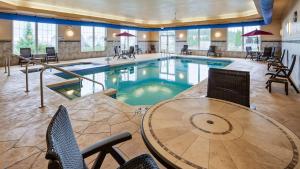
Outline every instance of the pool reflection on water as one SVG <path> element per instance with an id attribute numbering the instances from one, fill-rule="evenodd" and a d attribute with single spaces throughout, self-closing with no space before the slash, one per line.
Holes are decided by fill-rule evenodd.
<path id="1" fill-rule="evenodd" d="M 112 88 L 117 89 L 117 99 L 131 105 L 152 105 L 161 101 L 172 98 L 184 90 L 202 81 L 208 77 L 208 70 L 210 67 L 221 68 L 231 63 L 231 61 L 225 60 L 195 59 L 190 59 L 174 58 L 174 59 L 150 61 L 141 63 L 111 67 L 109 69 L 103 70 L 96 68 L 81 70 L 78 73 L 99 82 L 103 83 L 106 89 Z M 101 87 L 94 83 L 84 80 L 82 82 L 58 87 L 52 89 L 58 92 L 68 98 L 71 99 L 88 95 L 101 91 Z M 63 73 L 55 74 L 66 79 L 72 78 Z"/>

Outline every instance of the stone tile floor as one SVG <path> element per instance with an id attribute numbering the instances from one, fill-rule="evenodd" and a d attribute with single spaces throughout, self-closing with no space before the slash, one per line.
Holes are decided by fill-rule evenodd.
<path id="1" fill-rule="evenodd" d="M 70 116 L 76 137 L 81 149 L 107 136 L 124 131 L 128 131 L 132 133 L 133 139 L 118 146 L 128 159 L 143 153 L 149 153 L 142 140 L 139 129 L 142 114 L 136 113 L 137 107 L 133 107 L 122 103 L 100 93 L 70 101 L 44 86 L 45 103 L 46 107 L 39 108 L 40 103 L 39 86 L 39 73 L 29 73 L 29 93 L 25 93 L 25 74 L 18 70 L 25 69 L 15 65 L 11 69 L 11 76 L 9 77 L 3 73 L 5 68 L 0 68 L 0 86 L 0 168 L 11 168 L 24 169 L 47 168 L 47 162 L 44 158 L 46 149 L 45 140 L 46 129 L 51 118 L 60 104 L 65 105 L 69 111 Z M 299 137 L 300 135 L 300 95 L 290 88 L 290 96 L 285 96 L 283 85 L 273 85 L 273 93 L 269 94 L 265 87 L 266 78 L 264 75 L 266 71 L 266 64 L 242 59 L 232 59 L 236 61 L 226 68 L 231 69 L 246 70 L 251 72 L 251 104 L 255 105 L 258 111 L 276 120 L 288 128 Z M 176 97 L 203 96 L 206 94 L 206 81 L 203 82 L 180 94 Z M 46 71 L 44 77 L 44 84 L 46 85 L 64 80 L 53 75 L 50 71 Z M 103 168 L 116 168 L 117 165 L 109 155 L 105 161 Z M 67 63 L 83 61 L 88 61 L 105 64 L 108 63 L 102 58 L 60 62 Z M 136 60 L 143 60 L 157 58 L 161 56 L 157 54 L 139 55 Z M 121 64 L 134 61 L 132 60 L 113 60 L 109 64 Z M 95 157 L 90 157 L 86 162 L 90 165 Z"/>

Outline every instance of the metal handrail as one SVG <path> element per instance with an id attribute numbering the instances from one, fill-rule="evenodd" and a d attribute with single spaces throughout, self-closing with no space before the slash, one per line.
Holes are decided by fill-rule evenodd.
<path id="1" fill-rule="evenodd" d="M 103 84 L 94 80 L 88 78 L 75 73 L 64 69 L 54 65 L 51 65 L 39 62 L 27 58 L 21 57 L 23 56 L 15 55 L 19 58 L 27 61 L 25 70 L 26 76 L 26 92 L 29 92 L 28 86 L 28 65 L 31 63 L 38 64 L 43 66 L 42 70 L 40 72 L 40 88 L 41 104 L 41 108 L 44 107 L 43 82 L 43 73 L 46 69 L 51 68 L 55 69 L 64 73 L 68 74 L 77 78 L 79 78 L 79 80 L 84 79 L 100 85 L 101 86 L 103 91 L 105 90 L 105 88 Z M 10 67 L 10 63 L 8 59 L 8 62 L 6 61 L 5 63 L 6 65 L 5 66 L 9 68 Z M 7 62 L 9 64 L 7 65 Z"/>

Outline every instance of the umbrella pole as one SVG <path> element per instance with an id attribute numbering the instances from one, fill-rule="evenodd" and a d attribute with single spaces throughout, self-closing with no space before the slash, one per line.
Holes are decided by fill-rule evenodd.
<path id="1" fill-rule="evenodd" d="M 259 40 L 257 35 L 257 49 L 259 52 Z"/>

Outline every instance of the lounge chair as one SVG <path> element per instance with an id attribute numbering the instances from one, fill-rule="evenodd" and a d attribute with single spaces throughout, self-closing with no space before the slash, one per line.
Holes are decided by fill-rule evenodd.
<path id="1" fill-rule="evenodd" d="M 288 96 L 288 81 L 291 84 L 298 94 L 300 92 L 290 77 L 296 62 L 296 55 L 293 55 L 292 58 L 292 62 L 290 68 L 284 67 L 278 67 L 276 72 L 270 72 L 265 75 L 270 75 L 270 77 L 266 83 L 266 88 L 269 88 L 269 92 L 271 92 L 271 85 L 273 82 L 278 83 L 284 83 L 285 85 L 286 96 L 287 94 Z"/>
<path id="2" fill-rule="evenodd" d="M 58 62 L 59 60 L 58 61 L 58 56 L 56 52 L 55 53 L 55 48 L 53 47 L 46 47 L 46 51 L 45 62 L 49 63 L 49 61 L 54 61 Z"/>
<path id="3" fill-rule="evenodd" d="M 273 49 L 271 48 L 273 47 L 265 47 L 263 52 L 264 53 L 258 54 L 257 59 L 258 61 L 262 60 L 266 60 L 265 61 L 271 58 Z"/>
<path id="4" fill-rule="evenodd" d="M 20 56 L 30 60 L 33 60 L 33 56 L 31 52 L 31 48 L 20 48 Z M 27 64 L 28 61 L 24 59 L 19 58 L 19 63 L 22 67 L 23 64 Z"/>
<path id="5" fill-rule="evenodd" d="M 217 54 L 216 50 L 216 46 L 213 46 L 211 45 L 208 50 L 207 55 L 208 56 L 216 56 Z"/>
<path id="6" fill-rule="evenodd" d="M 246 54 L 245 59 L 249 58 L 248 57 L 249 55 L 252 61 L 253 59 L 255 54 L 254 53 L 252 50 L 252 47 L 251 46 L 247 46 L 246 49 Z"/>
<path id="7" fill-rule="evenodd" d="M 116 57 L 118 57 L 118 60 L 121 56 L 120 51 L 120 46 L 114 46 L 114 54 L 113 59 Z"/>
<path id="8" fill-rule="evenodd" d="M 135 45 L 136 54 L 142 54 L 143 53 L 141 48 L 139 48 L 139 45 Z"/>
<path id="9" fill-rule="evenodd" d="M 126 55 L 130 58 L 134 58 L 135 60 L 135 48 L 132 46 L 130 46 L 128 53 Z"/>
<path id="10" fill-rule="evenodd" d="M 73 132 L 68 113 L 65 107 L 60 106 L 58 110 L 52 119 L 48 127 L 46 135 L 47 149 L 45 158 L 49 160 L 48 167 L 50 169 L 87 169 L 84 159 L 93 155 L 98 154 L 92 167 L 94 169 L 100 168 L 104 160 L 106 155 L 109 154 L 117 161 L 120 166 L 119 169 L 158 169 L 158 167 L 153 159 L 150 155 L 146 154 L 141 155 L 130 160 L 126 161 L 124 157 L 119 150 L 115 145 L 131 139 L 132 137 L 130 133 L 126 132 L 108 137 L 92 145 L 81 151 L 80 151 Z"/>
<path id="11" fill-rule="evenodd" d="M 232 70 L 218 69 L 214 68 L 210 68 L 209 71 L 207 93 L 207 97 L 219 99 L 228 101 L 232 102 L 248 107 L 250 107 L 250 72 Z"/>
<path id="12" fill-rule="evenodd" d="M 269 71 L 271 67 L 275 67 L 275 69 L 278 67 L 285 67 L 283 63 L 283 60 L 286 50 L 284 49 L 281 56 L 279 57 L 281 58 L 279 58 L 274 57 L 274 59 L 270 59 L 266 61 L 268 62 L 267 64 L 267 68 Z"/>
<path id="13" fill-rule="evenodd" d="M 150 47 L 149 53 L 156 53 L 155 45 L 151 44 Z"/>
<path id="14" fill-rule="evenodd" d="M 188 45 L 183 45 L 183 49 L 182 47 L 181 52 L 182 56 L 184 54 L 189 55 L 193 53 L 188 49 Z"/>

